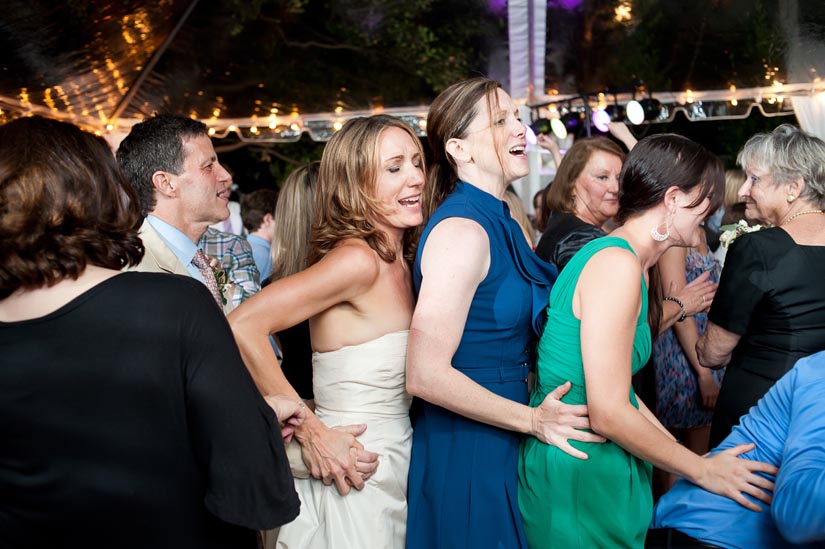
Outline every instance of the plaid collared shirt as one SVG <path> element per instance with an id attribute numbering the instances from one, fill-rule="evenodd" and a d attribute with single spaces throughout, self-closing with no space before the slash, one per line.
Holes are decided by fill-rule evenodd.
<path id="1" fill-rule="evenodd" d="M 231 283 L 240 288 L 241 292 L 235 292 L 232 298 L 233 305 L 237 306 L 260 290 L 259 272 L 255 264 L 251 247 L 245 238 L 231 233 L 222 232 L 209 227 L 199 241 L 198 246 L 202 248 L 207 255 L 217 258 L 220 262 L 222 268 L 227 274 Z"/>

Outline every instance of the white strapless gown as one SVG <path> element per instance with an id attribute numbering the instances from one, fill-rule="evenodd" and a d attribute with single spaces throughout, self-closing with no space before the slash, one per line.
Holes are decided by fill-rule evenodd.
<path id="1" fill-rule="evenodd" d="M 407 479 L 410 459 L 412 432 L 408 415 L 411 399 L 405 388 L 405 368 L 408 330 L 388 334 L 362 344 L 344 347 L 336 351 L 313 354 L 313 382 L 317 416 L 327 426 L 365 423 L 369 427 L 358 439 L 366 449 L 380 454 L 378 469 L 361 491 L 354 490 L 342 497 L 335 486 L 325 486 L 319 479 L 296 479 L 295 483 L 301 502 L 300 515 L 292 522 L 280 528 L 277 541 L 278 549 L 317 548 L 403 548 L 405 544 L 407 511 Z"/>

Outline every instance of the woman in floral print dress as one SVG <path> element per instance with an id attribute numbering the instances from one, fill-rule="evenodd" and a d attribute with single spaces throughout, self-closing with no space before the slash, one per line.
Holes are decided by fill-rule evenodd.
<path id="1" fill-rule="evenodd" d="M 712 415 L 724 370 L 710 370 L 699 365 L 695 349 L 696 342 L 704 331 L 707 323 L 707 313 L 696 313 L 663 332 L 654 342 L 653 353 L 656 377 L 657 417 L 670 431 L 690 449 L 701 455 L 708 451 L 708 440 Z M 695 248 L 670 248 L 659 261 L 663 295 L 671 295 L 671 287 L 680 287 L 706 272 L 710 272 L 710 280 L 718 284 L 722 266 L 708 248 L 704 235 L 704 229 L 700 226 L 698 231 L 702 233 L 702 244 Z M 671 487 L 676 478 L 671 474 L 665 488 Z"/>

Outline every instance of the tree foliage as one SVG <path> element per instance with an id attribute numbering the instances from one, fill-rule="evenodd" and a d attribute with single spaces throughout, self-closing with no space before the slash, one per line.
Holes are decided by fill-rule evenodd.
<path id="1" fill-rule="evenodd" d="M 551 57 L 553 48 L 560 48 L 563 52 L 565 72 L 575 74 L 575 80 L 550 82 L 551 88 L 557 83 L 563 92 L 572 85 L 580 92 L 626 88 L 642 80 L 653 90 L 718 89 L 734 84 L 739 87 L 764 86 L 766 68 L 778 67 L 776 79 L 784 79 L 783 57 L 786 49 L 778 17 L 773 16 L 779 9 L 778 0 L 699 0 L 692 2 L 675 2 L 664 0 L 584 0 L 576 10 L 572 20 L 577 31 L 569 40 L 555 41 L 550 38 Z M 632 6 L 632 19 L 617 22 L 616 9 L 621 3 Z M 550 11 L 550 18 L 572 19 L 568 9 L 557 6 Z M 547 74 L 559 75 L 555 65 L 551 63 Z"/>
<path id="2" fill-rule="evenodd" d="M 268 114 L 272 104 L 288 110 L 297 108 L 304 112 L 329 112 L 339 106 L 346 110 L 359 110 L 382 106 L 400 106 L 427 103 L 448 84 L 472 74 L 484 71 L 490 45 L 498 41 L 501 25 L 488 11 L 485 3 L 468 0 L 437 2 L 430 0 L 377 0 L 369 2 L 354 0 L 232 0 L 221 6 L 208 4 L 198 9 L 177 44 L 156 69 L 165 81 L 170 102 L 180 102 L 183 96 L 188 108 L 197 110 L 205 98 L 185 92 L 207 80 L 216 104 L 232 117 L 247 116 L 255 112 Z M 180 81 L 182 66 L 196 68 L 198 72 Z"/>

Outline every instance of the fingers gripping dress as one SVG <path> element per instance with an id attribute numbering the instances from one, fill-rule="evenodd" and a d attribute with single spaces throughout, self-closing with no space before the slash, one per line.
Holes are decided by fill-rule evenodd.
<path id="1" fill-rule="evenodd" d="M 466 418 L 438 406 L 423 402 L 415 423 L 409 487 L 409 513 L 407 546 L 411 548 L 508 548 L 526 547 L 517 500 L 517 464 L 520 435 Z M 438 222 L 449 217 L 460 217 L 474 220 L 485 229 L 489 238 L 491 261 L 488 273 L 477 289 L 470 308 L 461 341 L 451 364 L 480 385 L 502 397 L 527 404 L 527 379 L 534 336 L 534 324 L 546 306 L 550 285 L 556 274 L 555 267 L 541 260 L 532 252 L 517 223 L 512 219 L 504 202 L 468 183 L 458 182 L 456 188 L 433 214 L 424 230 L 413 273 L 416 293 L 421 287 L 421 254 L 431 230 Z"/>
<path id="2" fill-rule="evenodd" d="M 589 454 L 589 460 L 580 460 L 533 438 L 527 438 L 523 444 L 519 469 L 519 503 L 530 548 L 589 549 L 599 547 L 643 547 L 646 531 L 652 515 L 651 466 L 610 441 L 601 444 L 570 442 L 573 446 Z M 572 381 L 572 388 L 561 400 L 569 404 L 587 404 L 580 335 L 580 322 L 573 314 L 572 299 L 581 272 L 588 260 L 598 251 L 616 246 L 633 251 L 624 239 L 608 236 L 594 240 L 582 248 L 565 267 L 551 291 L 546 329 L 539 343 L 537 381 L 530 400 L 530 406 L 538 406 L 549 392 L 566 381 Z M 641 280 L 641 309 L 638 317 L 633 345 L 632 372 L 637 372 L 647 361 L 651 352 L 651 335 L 647 320 L 647 287 Z M 629 396 L 630 402 L 638 409 L 638 404 L 631 389 Z"/>

